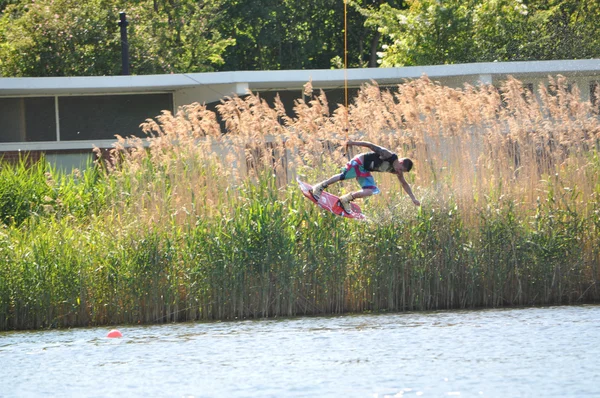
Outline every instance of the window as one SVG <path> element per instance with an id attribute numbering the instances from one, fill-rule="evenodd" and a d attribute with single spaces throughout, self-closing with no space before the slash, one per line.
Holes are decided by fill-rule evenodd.
<path id="1" fill-rule="evenodd" d="M 116 95 L 59 97 L 60 131 L 60 141 L 79 140 L 114 139 L 116 135 L 146 137 L 139 126 L 147 119 L 156 117 L 164 110 L 173 111 L 172 94 L 138 94 L 136 95 Z"/>
<path id="2" fill-rule="evenodd" d="M 338 107 L 339 104 L 345 106 L 346 98 L 345 88 L 340 88 L 338 89 L 324 89 L 325 94 L 329 105 L 329 109 L 332 114 Z M 348 106 L 352 103 L 354 99 L 357 95 L 359 90 L 358 88 L 348 88 Z M 312 93 L 316 95 L 320 94 L 320 90 L 316 89 Z"/>
<path id="3" fill-rule="evenodd" d="M 274 107 L 275 102 L 275 98 L 278 94 L 285 109 L 286 115 L 290 117 L 294 117 L 295 113 L 293 109 L 295 105 L 295 101 L 302 99 L 302 90 L 298 89 L 299 90 L 271 91 L 257 92 L 261 99 L 266 100 L 270 107 Z"/>
<path id="4" fill-rule="evenodd" d="M 56 127 L 55 106 L 54 97 L 39 97 L 26 98 L 0 98 L 0 142 L 24 142 L 47 141 L 56 141 Z"/>
<path id="5" fill-rule="evenodd" d="M 292 117 L 296 116 L 294 110 L 295 100 L 298 100 L 302 98 L 302 90 L 298 89 L 298 90 L 267 91 L 254 92 L 253 94 L 258 95 L 261 100 L 265 100 L 269 106 L 269 107 L 274 108 L 275 102 L 275 97 L 279 95 L 287 116 Z M 221 101 L 217 101 L 206 104 L 207 110 L 214 111 L 220 124 L 221 130 L 223 132 L 227 132 L 226 125 L 222 117 L 217 108 L 218 105 L 221 105 Z M 241 95 L 240 98 L 245 99 L 246 95 Z M 283 123 L 280 118 L 280 123 Z"/>

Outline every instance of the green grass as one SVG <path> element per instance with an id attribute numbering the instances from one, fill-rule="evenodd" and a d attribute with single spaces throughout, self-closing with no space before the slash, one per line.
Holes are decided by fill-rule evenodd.
<path id="1" fill-rule="evenodd" d="M 598 267 L 598 202 L 587 204 L 596 214 L 591 218 L 570 208 L 577 195 L 573 193 L 557 196 L 551 188 L 535 209 L 526 212 L 511 200 L 489 201 L 477 210 L 479 229 L 467 227 L 462 217 L 472 209 L 461 209 L 451 201 L 426 204 L 420 209 L 396 207 L 383 221 L 364 223 L 343 219 L 324 212 L 303 198 L 295 185 L 277 189 L 275 176 L 264 174 L 254 183 L 246 182 L 230 198 L 226 214 L 195 218 L 195 222 L 160 224 L 146 229 L 105 213 L 97 216 L 89 205 L 87 217 L 57 217 L 56 213 L 34 214 L 20 224 L 5 225 L 0 234 L 0 329 L 23 329 L 127 323 L 144 323 L 341 313 L 371 310 L 395 311 L 579 303 L 599 300 L 595 283 Z M 365 205 L 368 214 L 383 210 Z M 83 188 L 73 182 L 73 189 L 78 192 Z"/>

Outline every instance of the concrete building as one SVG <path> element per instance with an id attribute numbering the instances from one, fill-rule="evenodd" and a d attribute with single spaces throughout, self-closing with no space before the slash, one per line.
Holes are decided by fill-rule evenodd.
<path id="1" fill-rule="evenodd" d="M 92 147 L 111 148 L 116 134 L 123 136 L 143 136 L 139 124 L 160 114 L 162 110 L 176 111 L 178 107 L 195 102 L 204 103 L 214 108 L 222 98 L 236 94 L 243 95 L 249 90 L 261 93 L 261 97 L 271 102 L 278 92 L 288 112 L 292 115 L 293 101 L 302 97 L 304 83 L 312 80 L 313 88 L 325 90 L 330 104 L 344 103 L 344 89 L 347 84 L 351 96 L 363 84 L 374 80 L 381 86 L 392 86 L 409 79 L 419 78 L 424 74 L 446 86 L 462 87 L 464 83 L 477 84 L 481 82 L 497 85 L 511 75 L 534 88 L 540 82 L 547 82 L 548 76 L 565 75 L 571 84 L 577 84 L 584 100 L 595 100 L 593 93 L 600 78 L 600 60 L 580 60 L 485 63 L 397 68 L 374 68 L 339 70 L 302 70 L 223 72 L 161 75 L 90 77 L 0 78 L 0 157 L 7 159 L 18 157 L 20 153 L 27 152 L 34 157 L 44 152 L 48 160 L 65 169 L 83 166 L 92 156 Z"/>

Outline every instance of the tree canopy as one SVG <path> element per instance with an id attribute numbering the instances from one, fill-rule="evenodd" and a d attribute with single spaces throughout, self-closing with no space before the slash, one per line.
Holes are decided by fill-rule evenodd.
<path id="1" fill-rule="evenodd" d="M 408 7 L 399 10 L 384 3 L 378 10 L 365 10 L 367 26 L 375 26 L 383 35 L 383 41 L 380 62 L 382 66 L 427 65 L 479 62 L 591 58 L 600 56 L 600 28 L 597 23 L 600 19 L 600 3 L 594 0 L 406 0 Z"/>
<path id="2" fill-rule="evenodd" d="M 0 0 L 0 76 L 59 76 L 114 75 L 121 73 L 121 47 L 118 20 L 120 11 L 126 12 L 129 22 L 130 70 L 132 74 L 175 73 L 214 71 L 343 68 L 346 43 L 348 67 L 423 65 L 494 61 L 591 58 L 600 56 L 600 3 L 596 0 L 316 0 L 309 2 L 296 0 L 117 0 Z M 347 39 L 343 32 L 347 22 Z"/>
<path id="3" fill-rule="evenodd" d="M 131 68 L 134 74 L 210 71 L 216 69 L 225 62 L 221 56 L 226 47 L 234 43 L 233 39 L 223 38 L 217 28 L 221 20 L 218 16 L 222 2 L 218 0 L 175 2 L 160 0 L 144 0 L 126 3 L 112 0 L 91 0 L 83 2 L 76 0 L 38 0 L 30 3 L 20 2 L 6 5 L 0 20 L 0 70 L 4 76 L 56 76 L 79 75 L 108 75 L 119 74 L 121 69 L 121 53 L 120 32 L 117 23 L 120 10 L 127 10 L 129 21 L 129 39 Z"/>

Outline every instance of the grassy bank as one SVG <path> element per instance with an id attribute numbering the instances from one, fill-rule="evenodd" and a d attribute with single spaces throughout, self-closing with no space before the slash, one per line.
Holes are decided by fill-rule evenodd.
<path id="1" fill-rule="evenodd" d="M 182 108 L 176 115 L 164 114 L 144 125 L 149 140 L 121 139 L 109 160 L 80 174 L 64 175 L 40 163 L 32 167 L 3 165 L 0 174 L 0 208 L 3 224 L 0 234 L 0 330 L 106 324 L 160 322 L 337 313 L 370 310 L 409 310 L 597 302 L 600 258 L 600 161 L 597 154 L 600 127 L 595 110 L 560 78 L 552 81 L 557 95 L 550 95 L 542 85 L 535 98 L 512 79 L 499 91 L 490 87 L 451 89 L 423 79 L 401 85 L 392 93 L 365 85 L 351 107 L 330 115 L 326 98 L 307 87 L 310 101 L 297 103 L 295 119 L 286 118 L 279 103 L 272 108 L 255 96 L 227 99 L 219 110 L 230 132 L 223 137 L 214 114 L 197 104 Z M 423 206 L 416 209 L 391 175 L 376 175 L 382 194 L 361 203 L 373 222 L 361 223 L 326 215 L 303 197 L 292 179 L 298 173 L 312 183 L 336 172 L 348 158 L 341 143 L 350 136 L 383 144 L 416 161 L 409 179 Z M 355 182 L 346 182 L 332 188 L 334 194 L 356 188 Z M 351 132 L 344 131 L 348 119 Z"/>

